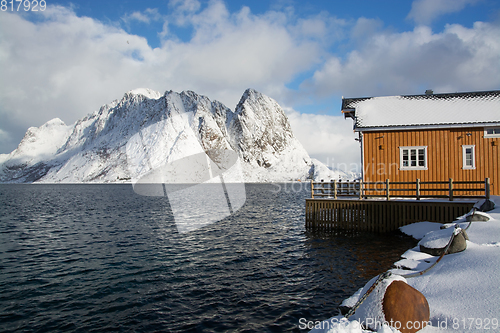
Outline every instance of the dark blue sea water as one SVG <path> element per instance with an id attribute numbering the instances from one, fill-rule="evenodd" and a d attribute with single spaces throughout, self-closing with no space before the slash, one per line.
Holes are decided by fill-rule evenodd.
<path id="1" fill-rule="evenodd" d="M 246 184 L 246 204 L 234 214 L 219 222 L 189 233 L 178 234 L 166 197 L 146 197 L 135 194 L 131 185 L 0 185 L 0 332 L 105 332 L 270 332 L 299 331 L 299 319 L 320 320 L 335 315 L 341 301 L 352 294 L 373 276 L 389 268 L 403 252 L 414 245 L 413 240 L 395 235 L 345 235 L 328 232 L 311 232 L 304 228 L 304 206 L 308 191 L 297 186 L 292 190 L 289 184 Z"/>

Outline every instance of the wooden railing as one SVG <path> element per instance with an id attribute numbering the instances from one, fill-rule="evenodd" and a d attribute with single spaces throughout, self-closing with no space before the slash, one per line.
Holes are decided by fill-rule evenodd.
<path id="1" fill-rule="evenodd" d="M 384 182 L 363 182 L 362 180 L 354 181 L 341 181 L 333 180 L 329 182 L 317 182 L 311 181 L 311 198 L 331 198 L 336 199 L 339 197 L 358 197 L 359 199 L 370 198 L 386 198 L 387 201 L 393 198 L 414 198 L 418 200 L 422 198 L 446 198 L 452 201 L 456 198 L 490 198 L 490 178 L 487 178 L 483 181 L 454 181 L 451 178 L 447 181 L 421 181 L 417 178 L 415 182 L 390 182 L 388 179 Z"/>

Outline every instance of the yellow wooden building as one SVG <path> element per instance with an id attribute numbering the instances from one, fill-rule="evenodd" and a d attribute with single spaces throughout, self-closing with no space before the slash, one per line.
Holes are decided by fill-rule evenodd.
<path id="1" fill-rule="evenodd" d="M 483 182 L 488 178 L 491 195 L 500 195 L 500 90 L 494 91 L 436 94 L 429 91 L 422 95 L 373 97 L 365 98 L 342 98 L 342 111 L 346 117 L 354 119 L 354 131 L 359 134 L 363 169 L 362 182 L 413 182 L 417 179 L 422 182 L 454 181 Z"/>

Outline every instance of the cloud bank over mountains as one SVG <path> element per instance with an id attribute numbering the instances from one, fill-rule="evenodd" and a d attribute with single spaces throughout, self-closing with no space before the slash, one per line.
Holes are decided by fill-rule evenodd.
<path id="1" fill-rule="evenodd" d="M 323 128 L 318 136 L 330 140 L 328 132 L 333 128 L 349 142 L 343 151 L 329 151 L 327 140 L 318 144 L 325 149 L 316 153 L 338 161 L 345 157 L 348 163 L 357 158 L 351 151 L 356 147 L 350 125 L 339 116 L 341 95 L 347 97 L 420 93 L 431 87 L 436 92 L 498 89 L 500 85 L 500 22 L 477 22 L 468 27 L 458 24 L 449 24 L 441 31 L 433 31 L 427 24 L 441 15 L 473 6 L 475 1 L 415 0 L 406 20 L 416 23 L 412 30 L 398 31 L 376 18 L 342 18 L 325 11 L 307 16 L 297 14 L 292 7 L 280 7 L 255 15 L 248 6 L 231 12 L 223 1 L 216 0 L 203 4 L 194 0 L 182 1 L 170 1 L 167 16 L 155 7 L 128 13 L 117 22 L 79 16 L 69 7 L 51 6 L 36 15 L 2 12 L 0 22 L 0 64 L 2 68 L 0 98 L 0 146 L 3 154 L 12 151 L 28 127 L 39 126 L 56 116 L 68 124 L 95 110 L 105 102 L 120 97 L 122 92 L 141 87 L 149 87 L 156 90 L 193 90 L 221 101 L 230 107 L 236 106 L 242 90 L 252 87 L 275 99 L 289 111 L 292 127 L 300 141 L 309 141 L 309 128 Z M 160 44 L 153 48 L 146 38 L 128 32 L 128 24 L 162 24 L 162 30 L 157 32 Z M 325 117 L 304 114 L 303 107 L 320 101 L 332 102 Z M 313 145 L 304 144 L 306 150 L 318 149 Z M 315 124 L 302 127 L 300 123 Z"/>

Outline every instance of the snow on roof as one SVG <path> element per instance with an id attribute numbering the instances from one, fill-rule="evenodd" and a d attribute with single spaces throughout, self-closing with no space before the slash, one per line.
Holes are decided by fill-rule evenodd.
<path id="1" fill-rule="evenodd" d="M 365 98 L 344 99 L 342 103 L 342 110 L 346 111 L 354 109 L 356 122 L 355 127 L 359 130 L 377 127 L 400 127 L 433 125 L 431 126 L 469 124 L 481 125 L 490 124 L 494 126 L 500 124 L 500 91 L 490 91 L 488 92 L 458 93 L 452 94 L 437 94 L 406 96 L 392 96 Z"/>

